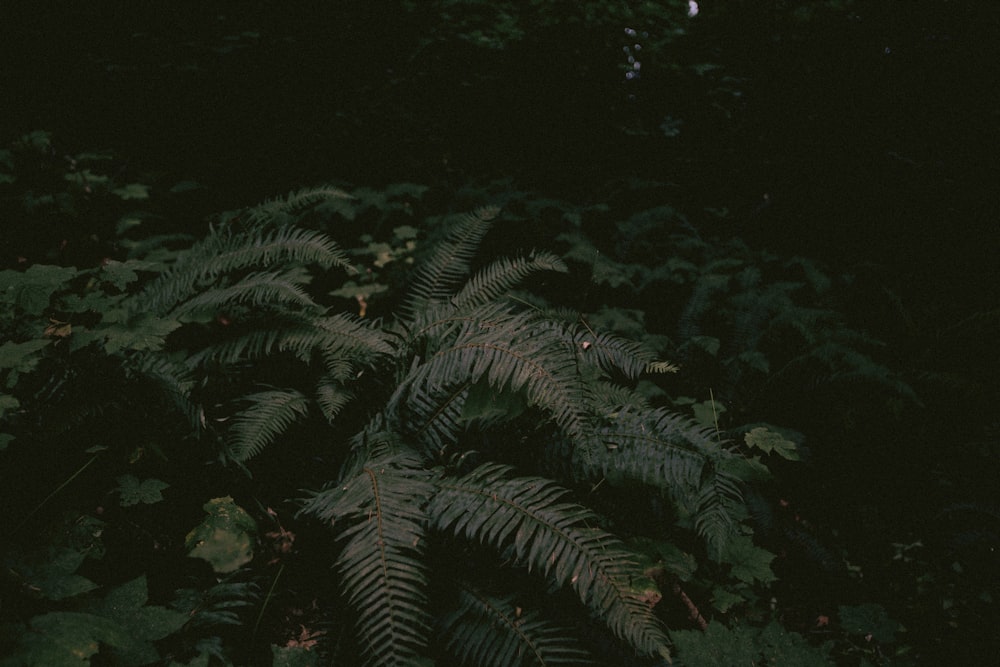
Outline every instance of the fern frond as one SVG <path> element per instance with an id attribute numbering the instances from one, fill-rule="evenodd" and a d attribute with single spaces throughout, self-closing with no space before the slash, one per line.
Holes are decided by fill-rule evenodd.
<path id="1" fill-rule="evenodd" d="M 394 416 L 400 430 L 412 436 L 415 441 L 420 443 L 425 451 L 440 457 L 450 446 L 454 444 L 463 425 L 462 414 L 469 391 L 469 383 L 464 383 L 447 391 L 433 394 L 426 392 L 418 392 L 408 395 L 405 401 L 399 404 L 398 411 Z"/>
<path id="2" fill-rule="evenodd" d="M 630 388 L 607 382 L 594 382 L 588 386 L 588 401 L 594 414 L 601 418 L 605 418 L 615 415 L 623 410 L 632 411 L 648 412 L 651 408 L 645 397 Z"/>
<path id="3" fill-rule="evenodd" d="M 629 379 L 638 379 L 656 359 L 655 355 L 642 344 L 622 338 L 616 335 L 593 331 L 588 328 L 579 328 L 572 334 L 572 341 L 580 359 L 584 362 L 597 367 L 608 373 L 622 373 Z"/>
<path id="4" fill-rule="evenodd" d="M 408 314 L 418 313 L 432 303 L 447 300 L 453 293 L 458 284 L 467 277 L 470 270 L 470 263 L 481 242 L 499 213 L 499 209 L 495 207 L 483 207 L 473 212 L 460 216 L 445 241 L 438 245 L 431 256 L 425 260 L 416 272 L 411 288 L 411 295 L 404 307 Z"/>
<path id="5" fill-rule="evenodd" d="M 190 396 L 195 383 L 194 377 L 186 363 L 169 359 L 159 355 L 148 354 L 132 360 L 140 374 L 156 383 L 188 419 L 194 431 L 198 433 L 204 425 L 204 412 L 201 406 L 191 401 Z"/>
<path id="6" fill-rule="evenodd" d="M 316 388 L 316 400 L 321 410 L 324 417 L 328 422 L 332 423 L 336 418 L 344 407 L 354 398 L 354 394 L 346 389 L 338 382 L 326 378 L 323 382 L 319 383 Z"/>
<path id="7" fill-rule="evenodd" d="M 255 306 L 270 304 L 296 305 L 303 308 L 316 305 L 302 287 L 309 279 L 308 273 L 301 267 L 282 272 L 262 272 L 250 274 L 232 285 L 208 290 L 178 304 L 170 313 L 172 318 L 181 318 L 186 315 L 202 310 L 217 311 L 236 304 Z"/>
<path id="8" fill-rule="evenodd" d="M 350 439 L 349 457 L 341 467 L 339 477 L 341 481 L 357 476 L 368 462 L 393 459 L 407 460 L 420 458 L 417 451 L 404 442 L 398 429 L 390 428 L 384 412 L 377 412 L 369 421 L 364 428 Z"/>
<path id="9" fill-rule="evenodd" d="M 367 665 L 398 665 L 414 663 L 429 634 L 429 621 L 426 609 L 427 569 L 423 558 L 426 520 L 424 506 L 433 489 L 428 472 L 420 468 L 421 462 L 416 458 L 397 457 L 388 460 L 370 461 L 354 476 L 331 488 L 321 492 L 306 504 L 303 510 L 336 527 L 341 523 L 348 525 L 338 538 L 345 542 L 336 563 L 346 601 L 355 611 L 355 633 Z"/>
<path id="10" fill-rule="evenodd" d="M 611 415 L 605 424 L 596 428 L 597 438 L 604 446 L 606 453 L 595 460 L 602 468 L 601 473 L 611 479 L 631 479 L 655 486 L 679 491 L 697 488 L 712 447 L 710 432 L 687 417 L 661 409 L 650 411 L 636 411 L 625 409 Z"/>
<path id="11" fill-rule="evenodd" d="M 331 199 L 356 199 L 351 194 L 333 186 L 322 186 L 304 189 L 291 193 L 284 198 L 268 201 L 254 207 L 249 211 L 248 222 L 252 225 L 270 222 L 287 215 L 297 214 L 310 207 Z"/>
<path id="12" fill-rule="evenodd" d="M 519 562 L 563 585 L 572 587 L 582 601 L 600 617 L 618 637 L 628 642 L 641 653 L 652 655 L 666 653 L 667 637 L 646 603 L 632 590 L 631 583 L 643 576 L 624 545 L 611 535 L 590 525 L 596 518 L 586 507 L 559 501 L 568 492 L 548 480 L 535 477 L 509 478 L 510 467 L 486 463 L 464 477 L 436 481 L 438 490 L 428 506 L 427 512 L 434 528 L 464 536 L 471 540 L 509 549 Z"/>
<path id="13" fill-rule="evenodd" d="M 556 626 L 542 618 L 538 612 L 533 610 L 524 611 L 516 605 L 511 597 L 496 598 L 468 589 L 460 591 L 459 608 L 447 615 L 441 622 L 441 632 L 446 639 L 446 649 L 464 664 L 486 667 L 534 666 L 541 667 L 561 665 L 583 666 L 594 663 L 591 654 L 579 647 L 579 638 L 574 638 L 568 629 Z"/>
<path id="14" fill-rule="evenodd" d="M 500 326 L 515 316 L 510 304 L 499 301 L 491 303 L 487 303 L 472 309 L 459 311 L 449 303 L 433 305 L 414 315 L 411 321 L 403 323 L 404 337 L 412 350 L 420 350 L 420 354 L 424 356 L 431 355 L 452 342 L 460 335 L 471 327 L 490 329 Z M 531 314 L 522 316 L 526 325 Z M 532 322 L 542 322 L 537 317 Z"/>
<path id="15" fill-rule="evenodd" d="M 680 367 L 672 362 L 663 360 L 657 360 L 649 363 L 646 368 L 646 373 L 654 374 L 677 373 L 680 369 Z"/>
<path id="16" fill-rule="evenodd" d="M 352 369 L 382 356 L 390 356 L 395 353 L 394 340 L 389 334 L 376 328 L 372 323 L 349 314 L 340 314 L 328 317 L 318 317 L 309 313 L 284 312 L 279 316 L 269 316 L 266 321 L 256 324 L 249 332 L 207 347 L 189 356 L 188 363 L 193 366 L 209 361 L 224 364 L 231 364 L 244 359 L 257 359 L 276 352 L 290 352 L 303 361 L 309 361 L 316 352 L 321 354 L 330 374 L 344 380 Z"/>
<path id="17" fill-rule="evenodd" d="M 308 398 L 296 390 L 270 390 L 256 393 L 243 397 L 243 401 L 249 403 L 248 407 L 236 414 L 232 421 L 227 434 L 227 454 L 233 460 L 241 464 L 258 453 L 288 428 L 290 424 L 308 414 Z"/>
<path id="18" fill-rule="evenodd" d="M 739 481 L 731 475 L 716 469 L 714 465 L 709 465 L 706 470 L 695 504 L 695 528 L 706 541 L 711 549 L 716 555 L 720 554 L 732 532 L 744 506 L 742 493 L 739 487 Z"/>
<path id="19" fill-rule="evenodd" d="M 501 297 L 530 274 L 537 271 L 552 271 L 564 273 L 568 271 L 564 262 L 556 255 L 542 251 L 535 251 L 525 258 L 500 258 L 484 268 L 471 278 L 452 300 L 453 305 L 459 309 L 480 305 Z"/>
<path id="20" fill-rule="evenodd" d="M 713 547 L 720 548 L 741 514 L 742 496 L 737 480 L 718 468 L 718 460 L 731 454 L 719 448 L 712 438 L 713 431 L 684 416 L 664 410 L 642 411 L 623 409 L 609 417 L 605 424 L 597 428 L 597 439 L 604 445 L 596 448 L 586 462 L 578 454 L 574 463 L 587 476 L 605 478 L 618 485 L 634 481 L 666 490 L 676 503 L 687 508 L 693 514 L 697 531 Z"/>
<path id="21" fill-rule="evenodd" d="M 166 271 L 151 283 L 136 297 L 136 303 L 146 310 L 158 313 L 169 312 L 176 304 L 216 281 L 221 276 L 233 271 L 280 265 L 284 263 L 315 264 L 327 269 L 336 266 L 351 270 L 348 258 L 330 238 L 319 232 L 291 227 L 285 227 L 268 233 L 254 232 L 238 234 L 228 230 L 215 230 L 204 240 L 194 246 Z"/>
<path id="22" fill-rule="evenodd" d="M 423 392 L 433 397 L 447 393 L 459 384 L 474 384 L 484 379 L 493 388 L 524 393 L 529 405 L 540 407 L 550 413 L 553 420 L 571 439 L 582 439 L 586 433 L 581 409 L 584 398 L 584 386 L 577 372 L 576 357 L 557 330 L 542 326 L 535 313 L 507 315 L 489 323 L 472 318 L 462 324 L 454 342 L 438 351 L 424 363 L 414 368 L 401 384 L 390 403 L 390 409 L 398 412 L 398 405 L 405 397 Z"/>

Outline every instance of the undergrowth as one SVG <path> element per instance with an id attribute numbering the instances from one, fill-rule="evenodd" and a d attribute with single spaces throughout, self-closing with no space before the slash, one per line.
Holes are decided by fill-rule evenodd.
<path id="1" fill-rule="evenodd" d="M 836 301 L 845 278 L 805 258 L 784 258 L 709 235 L 702 224 L 667 206 L 623 213 L 604 205 L 577 206 L 494 185 L 452 193 L 446 207 L 423 186 L 401 183 L 379 191 L 343 186 L 303 190 L 252 208 L 217 215 L 201 241 L 144 233 L 141 215 L 118 223 L 114 257 L 83 267 L 25 261 L 1 272 L 0 451 L 5 474 L 2 631 L 3 665 L 122 664 L 659 664 L 909 664 L 906 628 L 880 605 L 859 595 L 862 572 L 835 533 L 813 524 L 785 499 L 781 483 L 813 458 L 811 410 L 842 427 L 858 417 L 849 396 L 864 390 L 872 408 L 897 418 L 920 404 L 912 384 L 891 368 L 882 343 L 850 322 Z M 840 594 L 804 603 L 792 582 L 803 573 L 843 584 Z M 898 545 L 898 559 L 912 568 L 923 544 Z M 993 514 L 987 506 L 969 504 L 948 512 Z"/>

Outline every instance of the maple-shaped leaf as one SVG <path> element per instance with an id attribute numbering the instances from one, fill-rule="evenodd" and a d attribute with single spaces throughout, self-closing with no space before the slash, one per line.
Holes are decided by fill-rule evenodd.
<path id="1" fill-rule="evenodd" d="M 751 447 L 755 447 L 766 453 L 775 453 L 785 459 L 795 461 L 800 460 L 797 443 L 788 439 L 781 434 L 764 427 L 756 427 L 746 434 L 744 438 L 746 444 Z"/>
<path id="2" fill-rule="evenodd" d="M 122 262 L 110 260 L 103 264 L 101 272 L 101 278 L 115 286 L 119 290 L 125 290 L 127 285 L 139 279 L 135 269 L 137 262 L 132 261 Z"/>
<path id="3" fill-rule="evenodd" d="M 127 474 L 117 478 L 119 486 L 116 490 L 120 495 L 120 504 L 123 508 L 142 503 L 147 504 L 152 504 L 163 500 L 162 491 L 171 485 L 154 478 L 141 481 L 133 475 Z"/>
<path id="4" fill-rule="evenodd" d="M 71 278 L 76 274 L 76 268 L 35 264 L 23 272 L 11 270 L 0 271 L 0 302 L 18 306 L 28 315 L 40 315 L 49 305 L 51 295 L 62 287 Z"/>
<path id="5" fill-rule="evenodd" d="M 96 615 L 110 620 L 126 631 L 129 641 L 115 645 L 120 664 L 150 664 L 158 660 L 159 654 L 152 642 L 162 639 L 180 629 L 189 620 L 187 614 L 161 606 L 147 606 L 148 592 L 146 577 L 140 576 L 113 589 L 100 602 L 93 605 L 91 611 Z"/>
<path id="6" fill-rule="evenodd" d="M 149 314 L 142 314 L 129 319 L 127 323 L 122 322 L 123 326 L 115 326 L 102 329 L 97 332 L 106 336 L 105 351 L 109 354 L 114 354 L 122 350 L 147 351 L 159 350 L 163 347 L 166 337 L 177 328 L 181 326 L 180 322 L 173 319 L 157 317 Z M 113 316 L 117 313 L 111 312 L 105 314 L 104 321 L 112 324 L 116 323 Z"/>
<path id="7" fill-rule="evenodd" d="M 775 558 L 775 554 L 754 545 L 752 540 L 749 536 L 741 535 L 734 535 L 726 543 L 721 560 L 731 564 L 731 576 L 750 585 L 755 580 L 763 584 L 771 583 L 777 579 L 770 567 L 771 561 Z"/>
<path id="8" fill-rule="evenodd" d="M 185 542 L 191 557 L 200 558 L 209 562 L 216 573 L 230 573 L 250 562 L 253 557 L 253 547 L 256 534 L 256 524 L 252 517 L 242 508 L 234 503 L 231 497 L 227 496 L 210 500 L 203 507 L 208 516 L 186 536 Z"/>

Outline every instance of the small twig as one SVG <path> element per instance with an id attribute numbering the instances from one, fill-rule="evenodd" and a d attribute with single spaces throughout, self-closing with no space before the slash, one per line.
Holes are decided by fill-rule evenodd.
<path id="1" fill-rule="evenodd" d="M 690 598 L 683 590 L 680 585 L 679 581 L 675 578 L 671 585 L 671 590 L 682 602 L 688 610 L 690 620 L 695 623 L 698 628 L 704 632 L 708 626 L 708 622 L 700 612 L 698 608 Z"/>
<path id="2" fill-rule="evenodd" d="M 719 428 L 719 424 L 718 413 L 716 409 L 716 403 L 714 397 L 714 391 L 710 387 L 710 398 L 712 406 L 713 414 L 713 419 L 716 432 L 717 439 L 721 442 L 721 433 Z"/>

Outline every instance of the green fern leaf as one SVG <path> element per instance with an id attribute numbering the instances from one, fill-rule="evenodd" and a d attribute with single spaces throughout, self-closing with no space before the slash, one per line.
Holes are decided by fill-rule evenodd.
<path id="1" fill-rule="evenodd" d="M 354 394 L 346 390 L 340 383 L 328 380 L 319 384 L 316 389 L 316 400 L 323 414 L 327 421 L 332 423 L 344 407 L 354 398 Z"/>
<path id="2" fill-rule="evenodd" d="M 719 464 L 720 460 L 730 456 L 712 438 L 713 430 L 699 425 L 687 417 L 666 410 L 640 411 L 624 409 L 609 418 L 606 424 L 597 428 L 597 440 L 603 445 L 595 448 L 587 461 L 579 454 L 574 462 L 587 476 L 605 478 L 616 484 L 636 481 L 667 490 L 673 500 L 693 513 L 696 529 L 714 549 L 719 549 L 723 546 L 740 514 L 742 498 L 738 480 Z"/>
<path id="3" fill-rule="evenodd" d="M 577 372 L 576 358 L 558 331 L 547 326 L 533 313 L 499 315 L 498 311 L 487 309 L 492 321 L 469 317 L 456 324 L 459 328 L 453 343 L 439 350 L 426 363 L 416 366 L 401 383 L 389 404 L 391 413 L 399 413 L 401 404 L 415 396 L 423 394 L 431 397 L 452 396 L 455 387 L 466 384 L 471 385 L 483 380 L 496 389 L 513 392 L 523 392 L 528 404 L 548 411 L 556 424 L 573 440 L 583 440 L 587 436 L 581 410 L 584 399 L 584 386 Z M 432 414 L 424 414 L 422 420 L 430 419 Z"/>
<path id="4" fill-rule="evenodd" d="M 205 348 L 188 356 L 192 367 L 208 361 L 224 364 L 232 364 L 244 359 L 256 359 L 278 352 L 290 352 L 303 361 L 309 361 L 315 353 L 321 354 L 331 375 L 343 379 L 356 367 L 380 357 L 388 357 L 395 354 L 394 339 L 387 333 L 376 328 L 372 323 L 348 314 L 340 314 L 328 317 L 318 317 L 313 314 L 284 312 L 280 315 L 269 316 L 264 322 L 255 323 L 250 331 L 220 343 Z"/>
<path id="5" fill-rule="evenodd" d="M 291 193 L 284 198 L 266 202 L 251 209 L 248 219 L 250 224 L 258 224 L 280 222 L 285 221 L 286 217 L 301 213 L 305 209 L 333 200 L 352 200 L 356 198 L 349 193 L 333 186 L 323 186 L 304 189 Z"/>
<path id="6" fill-rule="evenodd" d="M 540 667 L 561 665 L 584 666 L 594 661 L 588 652 L 579 647 L 579 638 L 575 638 L 568 629 L 559 627 L 542 618 L 537 611 L 522 611 L 510 597 L 495 598 L 466 588 L 460 592 L 460 607 L 446 616 L 441 623 L 441 633 L 446 639 L 446 648 L 464 664 L 485 667 L 534 666 Z"/>
<path id="7" fill-rule="evenodd" d="M 531 273 L 544 270 L 566 273 L 568 269 L 562 259 L 552 253 L 535 251 L 526 258 L 511 259 L 507 258 L 498 259 L 483 269 L 469 281 L 452 299 L 453 305 L 459 309 L 483 304 L 501 297 Z"/>
<path id="8" fill-rule="evenodd" d="M 171 312 L 172 317 L 177 318 L 204 310 L 211 312 L 222 310 L 235 304 L 241 304 L 253 306 L 276 303 L 306 307 L 316 305 L 301 286 L 310 279 L 304 268 L 299 267 L 288 271 L 252 273 L 232 285 L 208 290 L 177 305 Z"/>
<path id="9" fill-rule="evenodd" d="M 135 309 L 168 312 L 177 304 L 217 281 L 222 276 L 233 271 L 265 267 L 272 269 L 283 264 L 316 264 L 324 268 L 338 266 L 350 269 L 349 259 L 331 239 L 316 231 L 286 227 L 267 233 L 258 232 L 238 234 L 228 230 L 215 230 L 204 240 L 190 249 L 171 267 L 155 280 L 134 299 Z"/>
<path id="10" fill-rule="evenodd" d="M 227 435 L 227 454 L 233 460 L 241 464 L 259 453 L 263 448 L 272 442 L 296 420 L 308 414 L 308 398 L 296 390 L 270 390 L 245 396 L 242 400 L 249 403 L 248 407 L 237 414 L 233 419 Z"/>
<path id="11" fill-rule="evenodd" d="M 426 609 L 427 572 L 424 559 L 425 523 L 424 505 L 433 490 L 428 472 L 419 468 L 421 462 L 411 456 L 369 461 L 356 475 L 329 489 L 320 492 L 305 504 L 303 511 L 337 527 L 342 523 L 348 527 L 339 534 L 344 544 L 336 563 L 341 579 L 345 600 L 356 611 L 355 632 L 367 665 L 405 665 L 417 663 L 419 650 L 425 646 L 429 632 L 429 620 Z"/>
<path id="12" fill-rule="evenodd" d="M 711 450 L 715 449 L 710 438 L 710 431 L 684 416 L 664 410 L 638 411 L 624 409 L 612 416 L 606 424 L 597 428 L 597 438 L 604 446 L 605 455 L 596 457 L 595 462 L 602 466 L 601 473 L 612 480 L 630 479 L 672 490 L 683 496 L 685 490 L 698 489 Z"/>
<path id="13" fill-rule="evenodd" d="M 432 255 L 421 264 L 416 273 L 411 288 L 411 296 L 406 303 L 405 310 L 411 315 L 420 311 L 435 302 L 446 301 L 453 293 L 459 282 L 466 278 L 470 269 L 470 263 L 475 253 L 499 212 L 496 207 L 483 207 L 470 214 L 463 215 L 458 218 L 446 241 L 437 245 Z"/>
<path id="14" fill-rule="evenodd" d="M 572 334 L 572 342 L 582 361 L 597 367 L 608 373 L 620 373 L 629 379 L 637 379 L 656 361 L 655 355 L 642 344 L 627 340 L 611 334 L 592 331 L 588 328 L 579 328 Z"/>
<path id="15" fill-rule="evenodd" d="M 611 535 L 591 526 L 596 517 L 587 508 L 559 501 L 567 492 L 548 480 L 534 477 L 509 478 L 510 467 L 496 464 L 485 464 L 462 478 L 438 480 L 438 491 L 427 508 L 432 527 L 500 548 L 508 548 L 517 561 L 563 585 L 571 586 L 583 602 L 602 618 L 616 635 L 647 655 L 664 654 L 668 649 L 666 635 L 643 598 L 632 590 L 631 583 L 644 577 L 624 546 Z"/>

